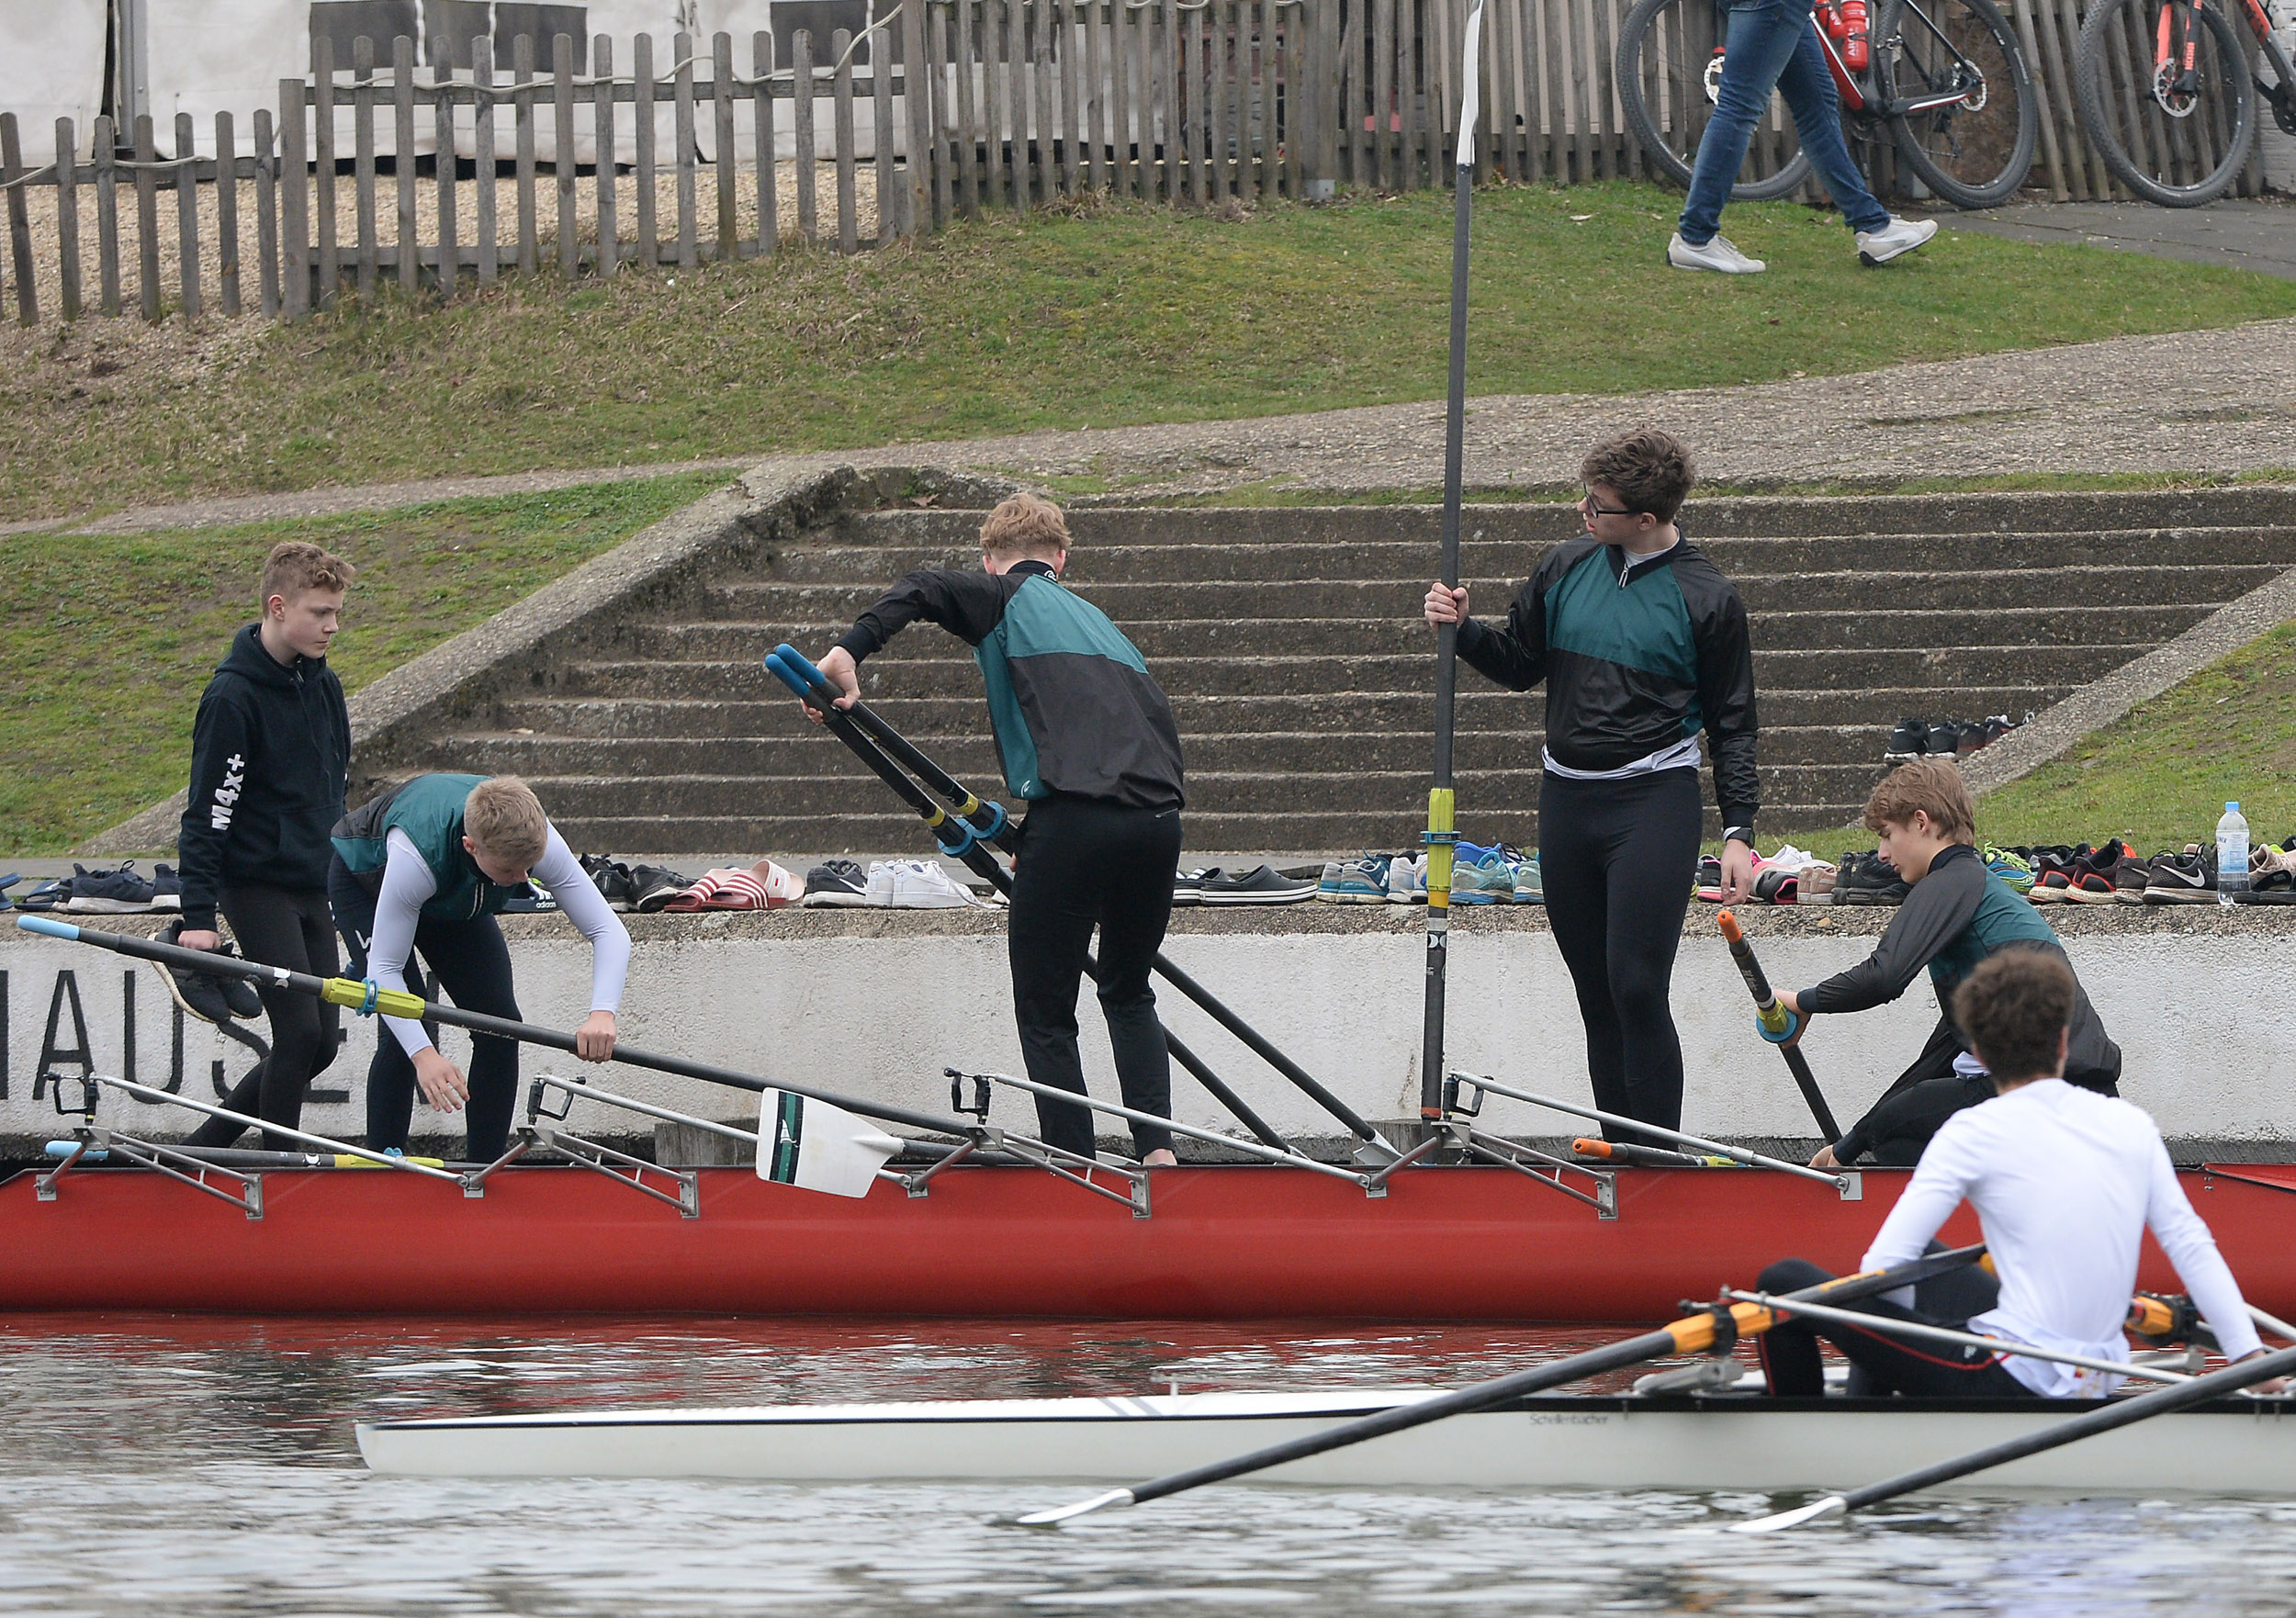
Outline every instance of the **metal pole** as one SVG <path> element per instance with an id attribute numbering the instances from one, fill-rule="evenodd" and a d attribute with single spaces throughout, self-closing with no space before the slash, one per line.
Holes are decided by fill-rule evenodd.
<path id="1" fill-rule="evenodd" d="M 1442 1115 L 1449 903 L 1456 830 L 1453 782 L 1453 749 L 1457 678 L 1455 625 L 1443 625 L 1437 639 L 1433 782 L 1429 793 L 1426 871 L 1427 916 L 1420 1110 L 1423 1120 L 1433 1123 Z M 1440 577 L 1446 588 L 1458 585 L 1463 489 L 1463 447 L 1469 249 L 1476 129 L 1479 122 L 1480 42 L 1484 0 L 1473 0 L 1466 24 L 1461 109 L 1457 130 L 1446 435 Z"/>

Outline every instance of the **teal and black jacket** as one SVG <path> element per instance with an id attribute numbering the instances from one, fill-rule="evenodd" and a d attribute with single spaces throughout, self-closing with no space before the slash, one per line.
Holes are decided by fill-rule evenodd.
<path id="1" fill-rule="evenodd" d="M 2034 906 L 1990 871 L 1975 848 L 1958 843 L 1941 849 L 1894 916 L 1870 957 L 1796 996 L 1806 1013 L 1834 1014 L 1862 1011 L 1899 998 L 1926 966 L 1943 1014 L 1932 1042 L 1947 1038 L 1962 1051 L 1970 1045 L 1950 1018 L 1953 994 L 1980 961 L 2006 947 L 2043 948 L 2065 956 L 2060 940 Z M 2065 1078 L 2111 1095 L 2122 1067 L 2122 1055 L 2077 979 Z"/>
<path id="2" fill-rule="evenodd" d="M 470 792 L 487 777 L 470 774 L 429 774 L 413 779 L 367 802 L 338 821 L 332 834 L 332 848 L 356 882 L 370 893 L 379 893 L 388 861 L 388 836 L 393 828 L 405 832 L 436 881 L 436 893 L 422 905 L 422 916 L 443 920 L 466 920 L 501 913 L 510 899 L 533 893 L 529 883 L 509 888 L 487 879 L 463 847 L 465 804 Z"/>
<path id="3" fill-rule="evenodd" d="M 1725 825 L 1750 826 L 1760 807 L 1755 691 L 1746 611 L 1735 588 L 1686 540 L 1658 556 L 1629 562 L 1623 549 L 1582 536 L 1548 553 L 1519 592 L 1502 628 L 1471 618 L 1459 628 L 1458 653 L 1491 680 L 1521 691 L 1546 681 L 1546 747 L 1558 763 L 1591 772 L 1619 770 L 1705 730 L 1718 806 Z"/>
<path id="4" fill-rule="evenodd" d="M 1179 808 L 1184 803 L 1181 749 L 1170 702 L 1148 673 L 1141 655 L 1102 612 L 1061 585 L 1046 563 L 1026 559 L 1001 574 L 927 568 L 907 574 L 838 642 L 858 663 L 878 650 L 906 625 L 920 619 L 939 624 L 972 646 L 985 681 L 996 747 L 1007 786 L 1018 798 L 1034 801 L 1058 794 L 1154 809 Z"/>

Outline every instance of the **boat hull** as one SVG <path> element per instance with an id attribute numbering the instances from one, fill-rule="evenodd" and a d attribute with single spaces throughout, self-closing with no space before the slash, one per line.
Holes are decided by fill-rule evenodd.
<path id="1" fill-rule="evenodd" d="M 796 1482 L 969 1480 L 1129 1483 L 1284 1442 L 1427 1393 L 1367 1391 L 1335 1395 L 1246 1394 L 586 1414 L 367 1424 L 357 1430 L 362 1455 L 374 1471 L 422 1476 L 554 1477 L 704 1477 Z M 2086 1404 L 1730 1398 L 1702 1400 L 1553 1397 L 1412 1429 L 1265 1471 L 1255 1481 L 1316 1485 L 1570 1489 L 1795 1489 L 1848 1488 L 2039 1431 L 2093 1407 Z M 2089 1493 L 2178 1491 L 2279 1495 L 2296 1492 L 2296 1400 L 2234 1400 L 2119 1430 L 1960 1480 L 1964 1489 L 2037 1488 Z"/>
<path id="2" fill-rule="evenodd" d="M 736 1314 L 1226 1320 L 1306 1318 L 1570 1322 L 1668 1320 L 1681 1300 L 1752 1283 L 1769 1261 L 1795 1254 L 1841 1272 L 1853 1267 L 1903 1185 L 1905 1171 L 1866 1171 L 1860 1201 L 1788 1176 L 1739 1171 L 1631 1169 L 1618 1173 L 1615 1220 L 1503 1168 L 1406 1169 L 1377 1200 L 1345 1181 L 1286 1167 L 1195 1166 L 1153 1171 L 1150 1218 L 1029 1168 L 959 1167 L 938 1176 L 921 1199 L 883 1182 L 861 1200 L 761 1182 L 748 1169 L 697 1170 L 697 1219 L 587 1170 L 520 1165 L 497 1173 L 478 1200 L 444 1183 L 385 1172 L 322 1169 L 264 1174 L 262 1218 L 146 1171 L 74 1171 L 42 1203 L 28 1173 L 0 1185 L 0 1309 L 143 1309 L 263 1314 L 456 1314 L 706 1311 Z M 2183 1183 L 2253 1302 L 2285 1317 L 2296 1311 L 2296 1189 L 2189 1170 Z M 2174 1275 L 2148 1237 L 2139 1286 L 2174 1290 Z M 1956 1244 L 1978 1239 L 1965 1208 L 1942 1234 Z"/>

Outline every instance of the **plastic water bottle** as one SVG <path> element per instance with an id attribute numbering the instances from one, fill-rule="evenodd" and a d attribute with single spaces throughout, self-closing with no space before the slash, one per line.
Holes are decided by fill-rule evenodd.
<path id="1" fill-rule="evenodd" d="M 2228 802 L 2216 828 L 2219 903 L 2223 906 L 2234 906 L 2236 895 L 2248 888 L 2249 829 L 2237 802 Z"/>

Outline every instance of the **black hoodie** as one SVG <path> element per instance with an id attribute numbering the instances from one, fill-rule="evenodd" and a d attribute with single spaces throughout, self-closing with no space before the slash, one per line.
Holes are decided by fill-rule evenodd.
<path id="1" fill-rule="evenodd" d="M 307 891 L 324 889 L 332 851 L 329 832 L 344 811 L 350 742 L 347 711 L 341 685 L 324 660 L 297 657 L 284 667 L 263 646 L 257 624 L 243 625 L 203 694 L 196 716 L 188 800 L 178 837 L 186 929 L 213 930 L 219 891 L 225 886 L 252 885 Z"/>

